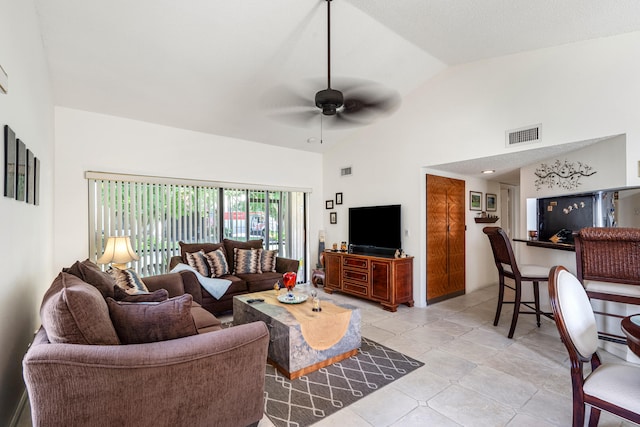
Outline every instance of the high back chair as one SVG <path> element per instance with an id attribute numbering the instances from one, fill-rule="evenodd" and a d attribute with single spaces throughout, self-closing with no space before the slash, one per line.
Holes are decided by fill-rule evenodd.
<path id="1" fill-rule="evenodd" d="M 620 364 L 602 364 L 596 352 L 598 345 L 598 336 L 595 317 L 590 302 L 582 285 L 577 278 L 561 266 L 552 267 L 549 277 L 549 296 L 560 337 L 568 351 L 571 363 L 571 373 L 573 396 L 573 427 L 584 426 L 586 405 L 590 405 L 589 426 L 597 426 L 601 409 L 636 423 L 640 423 L 640 368 L 632 365 Z M 588 362 L 591 366 L 591 371 L 585 378 L 582 365 Z"/>
<path id="2" fill-rule="evenodd" d="M 519 314 L 536 314 L 537 327 L 540 327 L 541 315 L 553 319 L 552 313 L 540 311 L 539 282 L 547 282 L 550 268 L 536 265 L 517 265 L 509 238 L 500 227 L 486 227 L 482 230 L 489 238 L 499 276 L 499 295 L 496 313 L 494 321 L 494 326 L 498 325 L 503 304 L 515 304 L 508 338 L 512 338 L 515 330 Z M 534 301 L 521 301 L 522 282 L 532 282 Z M 504 301 L 504 294 L 505 288 L 512 289 L 515 293 L 513 301 Z M 514 287 L 510 286 L 505 283 L 505 277 L 514 280 Z M 529 310 L 522 310 L 522 306 L 526 307 Z"/>
<path id="3" fill-rule="evenodd" d="M 640 305 L 640 229 L 634 228 L 616 228 L 590 227 L 581 229 L 574 237 L 576 252 L 577 277 L 583 285 L 589 298 L 620 303 Z M 599 335 L 601 339 L 616 342 L 625 343 L 625 337 L 612 331 L 600 330 Z M 596 315 L 618 318 L 624 317 L 610 312 L 596 310 Z"/>

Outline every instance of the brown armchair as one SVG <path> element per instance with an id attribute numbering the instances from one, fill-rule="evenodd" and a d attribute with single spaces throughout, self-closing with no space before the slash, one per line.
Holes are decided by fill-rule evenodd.
<path id="1" fill-rule="evenodd" d="M 43 325 L 23 359 L 23 374 L 30 401 L 33 426 L 107 426 L 124 425 L 147 426 L 242 426 L 257 424 L 263 415 L 264 381 L 269 335 L 265 323 L 259 322 L 222 329 L 219 320 L 183 295 L 190 285 L 182 279 L 190 275 L 168 274 L 143 278 L 147 286 L 152 292 L 164 288 L 172 299 L 137 304 L 130 301 L 119 303 L 101 294 L 97 279 L 90 283 L 64 270 L 58 275 L 44 295 L 40 313 Z M 113 284 L 104 272 L 92 279 L 102 278 L 102 284 Z M 158 328 L 146 335 L 150 325 Z M 86 262 L 86 268 L 98 268 Z M 191 318 L 183 314 L 188 308 Z"/>
<path id="2" fill-rule="evenodd" d="M 23 361 L 23 372 L 30 400 L 33 426 L 105 426 L 124 425 L 147 426 L 239 426 L 256 425 L 263 416 L 263 398 L 265 367 L 269 337 L 266 325 L 261 321 L 218 331 L 166 341 L 145 344 L 111 345 L 49 344 L 44 328 L 40 330 Z"/>

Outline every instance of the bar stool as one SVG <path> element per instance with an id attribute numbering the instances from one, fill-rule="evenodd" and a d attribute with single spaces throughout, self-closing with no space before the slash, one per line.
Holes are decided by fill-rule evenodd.
<path id="1" fill-rule="evenodd" d="M 519 314 L 535 314 L 538 328 L 540 326 L 541 315 L 553 319 L 553 314 L 549 312 L 544 312 L 540 310 L 539 282 L 548 282 L 550 268 L 536 265 L 517 265 L 510 241 L 505 232 L 499 227 L 486 227 L 482 230 L 489 238 L 495 262 L 499 275 L 499 295 L 494 325 L 497 327 L 503 304 L 514 304 L 514 308 L 508 339 L 513 337 Z M 522 282 L 532 282 L 533 288 L 534 301 L 521 301 L 521 292 Z M 516 293 L 513 301 L 504 301 L 504 287 L 511 289 Z M 511 278 L 515 283 L 514 287 L 505 284 L 505 277 Z M 521 311 L 522 305 L 530 310 Z"/>

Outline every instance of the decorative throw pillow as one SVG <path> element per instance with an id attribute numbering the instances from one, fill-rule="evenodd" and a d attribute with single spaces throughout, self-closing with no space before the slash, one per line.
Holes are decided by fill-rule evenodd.
<path id="1" fill-rule="evenodd" d="M 185 243 L 180 240 L 179 244 L 181 252 L 182 262 L 188 264 L 186 256 L 187 253 L 194 253 L 200 251 L 202 251 L 206 253 L 214 251 L 222 247 L 224 247 L 224 243 Z"/>
<path id="2" fill-rule="evenodd" d="M 276 250 L 262 250 L 261 259 L 261 270 L 264 274 L 264 272 L 276 272 L 276 259 L 278 251 Z"/>
<path id="3" fill-rule="evenodd" d="M 97 288 L 105 298 L 108 297 L 113 297 L 113 290 L 115 283 L 114 278 L 106 272 L 104 272 L 94 263 L 87 259 L 81 262 L 77 260 L 71 267 L 62 270 L 65 272 L 71 274 L 81 279 L 85 282 Z"/>
<path id="4" fill-rule="evenodd" d="M 113 288 L 114 294 L 113 298 L 117 301 L 132 302 L 159 302 L 167 300 L 169 295 L 167 289 L 159 289 L 153 292 L 147 293 L 140 293 L 132 295 L 129 294 L 117 285 Z"/>
<path id="5" fill-rule="evenodd" d="M 261 268 L 261 257 L 262 249 L 242 249 L 234 248 L 235 261 L 234 274 L 243 274 L 262 273 Z"/>
<path id="6" fill-rule="evenodd" d="M 222 247 L 214 251 L 206 253 L 205 256 L 207 258 L 208 264 L 210 268 L 210 277 L 218 277 L 229 274 L 229 267 L 227 262 L 225 253 Z"/>
<path id="7" fill-rule="evenodd" d="M 41 321 L 50 342 L 55 343 L 99 345 L 119 345 L 120 341 L 109 316 L 109 311 L 105 300 L 99 291 L 93 286 L 72 275 L 61 271 L 45 294 L 40 310 Z"/>
<path id="8" fill-rule="evenodd" d="M 244 241 L 239 241 L 228 239 L 224 239 L 223 242 L 225 250 L 227 257 L 227 261 L 230 268 L 234 268 L 235 264 L 235 249 L 263 249 L 263 239 Z"/>
<path id="9" fill-rule="evenodd" d="M 205 254 L 201 249 L 200 251 L 191 253 L 186 253 L 186 257 L 188 265 L 195 269 L 198 273 L 205 277 L 211 277 L 211 267 L 209 263 L 209 260 Z"/>
<path id="10" fill-rule="evenodd" d="M 134 295 L 140 293 L 147 293 L 149 292 L 146 286 L 134 270 L 128 269 L 123 270 L 116 268 L 110 268 L 109 273 L 114 277 L 116 285 L 125 291 L 128 295 Z"/>
<path id="11" fill-rule="evenodd" d="M 118 336 L 123 344 L 149 343 L 180 338 L 197 334 L 195 323 L 191 314 L 192 297 L 189 293 L 160 302 L 135 303 L 125 302 L 117 302 L 111 298 L 107 298 L 110 316 Z"/>

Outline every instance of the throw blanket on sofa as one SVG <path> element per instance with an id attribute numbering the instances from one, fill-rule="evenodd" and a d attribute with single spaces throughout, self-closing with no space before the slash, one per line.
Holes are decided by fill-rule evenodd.
<path id="1" fill-rule="evenodd" d="M 219 299 L 223 296 L 228 289 L 231 284 L 231 280 L 216 278 L 211 278 L 203 276 L 192 267 L 186 264 L 180 263 L 169 272 L 174 273 L 181 271 L 190 271 L 194 272 L 200 283 L 202 287 L 214 297 L 214 298 Z"/>

